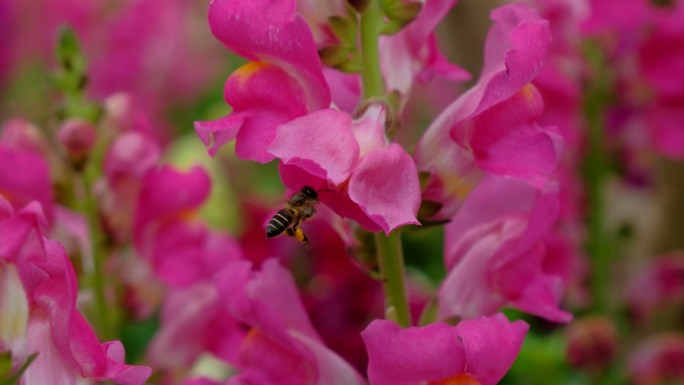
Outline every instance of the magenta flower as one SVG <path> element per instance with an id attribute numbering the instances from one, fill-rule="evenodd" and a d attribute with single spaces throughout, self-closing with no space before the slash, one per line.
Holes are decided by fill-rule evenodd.
<path id="1" fill-rule="evenodd" d="M 210 231 L 204 223 L 194 218 L 193 214 L 207 198 L 211 187 L 211 182 L 207 173 L 200 167 L 196 167 L 186 172 L 176 170 L 169 166 L 164 166 L 147 173 L 143 179 L 137 203 L 133 231 L 135 244 L 140 254 L 150 261 L 158 277 L 168 284 L 182 287 L 190 285 L 196 281 L 210 279 L 229 262 L 244 258 L 237 242 L 228 236 Z M 169 191 L 177 191 L 179 186 L 183 186 L 183 194 L 169 194 Z"/>
<path id="2" fill-rule="evenodd" d="M 412 327 L 403 329 L 393 322 L 384 320 L 374 320 L 362 334 L 369 354 L 368 376 L 372 385 L 440 385 L 444 384 L 493 385 L 500 381 L 513 363 L 522 345 L 524 337 L 528 329 L 528 325 L 522 321 L 509 322 L 503 314 L 463 321 L 454 327 L 442 322 L 420 327 Z"/>
<path id="3" fill-rule="evenodd" d="M 353 122 L 350 114 L 330 109 L 318 111 L 292 121 L 279 127 L 273 140 L 268 148 L 268 152 L 281 159 L 280 174 L 285 185 L 295 191 L 307 184 L 318 191 L 320 200 L 341 216 L 353 219 L 370 231 L 383 231 L 387 233 L 400 226 L 407 224 L 418 224 L 416 215 L 420 202 L 420 189 L 417 172 L 412 159 L 399 144 L 389 142 L 384 133 L 385 121 L 385 110 L 377 104 L 368 108 L 362 117 Z"/>
<path id="4" fill-rule="evenodd" d="M 224 98 L 233 110 L 227 117 L 211 122 L 195 122 L 196 133 L 208 148 L 210 154 L 214 155 L 223 144 L 236 139 L 236 154 L 240 157 L 266 163 L 275 157 L 265 150 L 275 136 L 276 129 L 279 125 L 306 114 L 330 106 L 330 92 L 323 76 L 319 57 L 309 27 L 296 13 L 296 4 L 295 0 L 259 1 L 247 0 L 242 1 L 212 0 L 209 10 L 209 23 L 215 36 L 231 50 L 251 61 L 230 75 L 225 85 Z"/>
<path id="5" fill-rule="evenodd" d="M 0 350 L 10 349 L 16 364 L 21 363 L 30 353 L 39 352 L 36 360 L 30 365 L 20 381 L 21 385 L 55 383 L 72 384 L 85 381 L 110 381 L 124 385 L 135 385 L 144 383 L 151 373 L 151 368 L 125 365 L 123 345 L 117 341 L 100 344 L 93 331 L 75 307 L 78 288 L 75 274 L 68 257 L 60 244 L 43 238 L 39 229 L 42 214 L 40 206 L 35 202 L 13 214 L 7 201 L 0 197 L 0 288 L 0 312 L 3 316 L 3 321 L 0 325 Z"/>
<path id="6" fill-rule="evenodd" d="M 130 238 L 135 212 L 142 181 L 145 175 L 156 166 L 161 155 L 158 145 L 150 138 L 138 132 L 126 132 L 115 138 L 107 151 L 104 163 L 104 178 L 97 186 L 101 209 L 106 223 L 106 227 L 113 239 L 120 241 Z"/>
<path id="7" fill-rule="evenodd" d="M 249 331 L 240 348 L 238 360 L 235 364 L 240 371 L 239 375 L 231 379 L 230 384 L 281 384 L 286 385 L 365 384 L 363 378 L 347 363 L 326 347 L 312 326 L 301 302 L 294 282 L 289 272 L 278 265 L 276 260 L 271 259 L 264 263 L 260 272 L 251 271 L 250 262 L 237 262 L 224 270 L 217 278 L 220 294 L 224 299 L 231 315 L 249 327 Z"/>
<path id="8" fill-rule="evenodd" d="M 495 23 L 488 35 L 485 48 L 485 62 L 480 79 L 474 87 L 456 100 L 431 124 L 417 145 L 414 155 L 418 169 L 431 174 L 424 195 L 425 199 L 441 203 L 443 207 L 437 218 L 445 219 L 454 214 L 459 204 L 479 178 L 478 168 L 490 173 L 532 181 L 543 179 L 554 169 L 560 154 L 561 140 L 554 127 L 541 127 L 537 122 L 543 111 L 543 101 L 535 87 L 530 84 L 542 66 L 550 36 L 547 21 L 541 19 L 535 10 L 523 4 L 509 4 L 493 10 L 491 16 Z"/>
<path id="9" fill-rule="evenodd" d="M 551 229 L 558 215 L 558 202 L 556 185 L 548 185 L 538 190 L 521 181 L 490 176 L 477 187 L 445 229 L 445 261 L 448 273 L 439 291 L 439 318 L 457 317 L 468 318 L 493 314 L 505 305 L 558 322 L 570 322 L 571 315 L 558 308 L 563 286 L 560 277 L 546 273 L 543 268 L 545 253 L 543 240 Z"/>
<path id="10" fill-rule="evenodd" d="M 54 215 L 54 200 L 49 167 L 47 161 L 35 153 L 24 149 L 7 147 L 4 143 L 0 143 L 0 194 L 16 208 L 21 208 L 33 201 L 38 201 L 42 206 L 47 219 L 51 222 Z"/>

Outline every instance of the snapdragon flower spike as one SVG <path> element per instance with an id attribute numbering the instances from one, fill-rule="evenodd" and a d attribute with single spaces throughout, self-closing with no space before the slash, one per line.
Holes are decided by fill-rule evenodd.
<path id="1" fill-rule="evenodd" d="M 448 273 L 438 293 L 439 319 L 454 317 L 469 318 L 496 313 L 504 305 L 557 322 L 569 322 L 572 318 L 570 314 L 558 308 L 562 293 L 563 283 L 558 276 L 547 273 L 544 269 L 545 250 L 543 241 L 552 228 L 558 214 L 558 194 L 556 184 L 549 184 L 538 190 L 522 181 L 499 177 L 489 176 L 474 190 L 457 214 L 445 228 L 445 261 Z"/>
<path id="2" fill-rule="evenodd" d="M 366 384 L 363 378 L 347 363 L 324 345 L 309 320 L 298 294 L 293 278 L 287 270 L 280 266 L 275 259 L 270 259 L 263 264 L 260 272 L 251 271 L 251 263 L 245 261 L 237 262 L 225 269 L 217 278 L 219 291 L 234 318 L 247 325 L 250 329 L 240 348 L 237 366 L 241 373 L 230 380 L 228 384 L 246 384 L 321 385 L 327 384 L 356 385 Z"/>
<path id="3" fill-rule="evenodd" d="M 420 327 L 402 328 L 392 321 L 382 320 L 375 320 L 362 333 L 369 355 L 368 377 L 372 385 L 441 385 L 452 384 L 475 385 L 494 385 L 500 381 L 513 363 L 522 345 L 524 337 L 528 329 L 528 325 L 522 321 L 509 322 L 504 315 L 499 314 L 489 317 L 483 317 L 463 321 L 454 327 L 442 322 Z"/>
<path id="4" fill-rule="evenodd" d="M 436 75 L 453 81 L 465 81 L 470 79 L 470 74 L 459 66 L 449 63 L 439 50 L 434 32 L 439 22 L 444 18 L 457 2 L 457 0 L 425 0 L 420 12 L 414 20 L 395 35 L 384 36 L 380 38 L 381 67 L 388 91 L 399 91 L 407 99 L 415 80 L 426 82 Z"/>
<path id="5" fill-rule="evenodd" d="M 78 288 L 75 272 L 62 246 L 58 243 L 44 238 L 39 229 L 42 211 L 38 203 L 34 202 L 15 213 L 5 212 L 0 219 L 0 285 L 3 289 L 0 295 L 0 313 L 9 318 L 7 322 L 0 323 L 0 347 L 12 349 L 13 356 L 23 357 L 34 352 L 40 353 L 23 375 L 19 383 L 21 385 L 58 383 L 71 384 L 95 381 L 109 381 L 124 385 L 136 385 L 144 383 L 151 373 L 151 368 L 124 365 L 124 350 L 119 340 L 100 344 L 94 332 L 76 308 Z"/>
<path id="6" fill-rule="evenodd" d="M 417 145 L 414 155 L 418 169 L 431 175 L 423 198 L 441 203 L 443 208 L 436 218 L 445 219 L 454 214 L 458 204 L 479 179 L 479 169 L 495 174 L 536 182 L 546 177 L 555 168 L 561 149 L 561 139 L 555 127 L 542 127 L 537 122 L 543 110 L 543 100 L 531 82 L 543 64 L 550 37 L 547 21 L 540 18 L 536 11 L 524 4 L 509 4 L 496 9 L 490 14 L 495 23 L 489 32 L 485 46 L 485 63 L 478 83 L 444 110 L 429 127 Z"/>
<path id="7" fill-rule="evenodd" d="M 321 64 L 310 29 L 296 12 L 296 2 L 292 0 L 267 1 L 263 0 L 212 0 L 209 9 L 209 24 L 214 35 L 230 49 L 250 61 L 231 75 L 225 84 L 224 97 L 233 110 L 227 117 L 211 122 L 195 122 L 196 133 L 208 148 L 212 157 L 223 144 L 236 139 L 236 153 L 239 157 L 265 163 L 275 158 L 265 150 L 275 135 L 277 126 L 307 113 L 328 107 L 330 103 L 330 92 L 322 73 Z"/>
<path id="8" fill-rule="evenodd" d="M 306 185 L 317 189 L 320 200 L 341 216 L 353 219 L 370 231 L 383 231 L 387 234 L 397 227 L 408 224 L 418 224 L 416 215 L 420 202 L 420 189 L 416 167 L 411 158 L 399 144 L 389 142 L 384 132 L 386 112 L 381 105 L 371 105 L 359 119 L 353 121 L 349 114 L 331 109 L 317 111 L 280 126 L 273 141 L 267 149 L 270 153 L 281 159 L 280 174 L 284 184 L 291 190 L 297 190 Z"/>

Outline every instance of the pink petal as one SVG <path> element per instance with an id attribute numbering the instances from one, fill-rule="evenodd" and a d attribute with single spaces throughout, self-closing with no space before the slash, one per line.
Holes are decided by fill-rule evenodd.
<path id="1" fill-rule="evenodd" d="M 235 139 L 237 133 L 244 121 L 244 116 L 237 114 L 232 114 L 223 118 L 212 121 L 198 121 L 194 122 L 195 131 L 197 135 L 207 148 L 208 152 L 211 156 L 215 156 L 221 146 Z"/>
<path id="2" fill-rule="evenodd" d="M 503 314 L 497 314 L 491 317 L 485 317 L 461 322 L 455 328 L 463 342 L 466 355 L 468 359 L 467 371 L 475 376 L 482 385 L 496 385 L 510 368 L 518 355 L 529 326 L 522 321 L 509 322 Z"/>
<path id="3" fill-rule="evenodd" d="M 328 109 L 315 112 L 279 126 L 275 137 L 268 149 L 270 153 L 279 158 L 287 165 L 297 166 L 317 177 L 326 179 L 336 185 L 340 184 L 348 178 L 359 156 L 359 146 L 351 130 L 352 123 L 351 116 L 343 112 Z"/>
<path id="4" fill-rule="evenodd" d="M 377 150 L 382 150 L 389 146 L 389 142 L 385 133 L 386 113 L 385 108 L 379 104 L 372 104 L 364 111 L 363 115 L 353 122 L 351 129 L 360 148 L 359 156 L 363 157 L 369 152 Z"/>
<path id="5" fill-rule="evenodd" d="M 386 150 L 373 151 L 364 156 L 356 167 L 350 179 L 349 186 L 349 196 L 352 201 L 359 205 L 362 211 L 388 234 L 397 227 L 408 224 L 419 224 L 416 218 L 417 211 L 420 204 L 421 194 L 416 167 L 410 156 L 397 144 L 392 144 Z"/>
<path id="6" fill-rule="evenodd" d="M 471 118 L 455 124 L 452 129 L 452 138 L 460 143 L 469 143 L 479 167 L 494 174 L 523 179 L 538 179 L 547 175 L 554 169 L 560 156 L 562 140 L 554 128 L 543 128 L 536 123 L 543 111 L 543 102 L 541 96 L 534 86 L 528 84 L 510 98 L 494 106 Z M 459 137 L 459 135 L 470 135 L 467 137 Z"/>
<path id="7" fill-rule="evenodd" d="M 375 320 L 361 333 L 369 354 L 368 376 L 372 385 L 413 385 L 430 381 L 449 380 L 461 374 L 469 374 L 483 385 L 494 385 L 502 378 L 514 361 L 519 351 L 528 327 L 523 321 L 510 322 L 501 313 L 491 317 L 485 317 L 464 321 L 453 327 L 443 323 L 436 323 L 421 327 L 412 327 L 403 329 L 391 321 Z"/>
<path id="8" fill-rule="evenodd" d="M 136 244 L 140 245 L 146 235 L 146 228 L 152 221 L 164 219 L 168 220 L 185 212 L 196 209 L 208 196 L 211 186 L 211 182 L 205 170 L 198 166 L 186 172 L 179 171 L 167 166 L 151 171 L 145 176 L 139 195 L 134 225 L 136 240 Z"/>
<path id="9" fill-rule="evenodd" d="M 421 327 L 412 327 L 403 329 L 393 322 L 385 320 L 375 320 L 361 333 L 369 355 L 368 374 L 370 382 L 374 385 L 414 385 L 425 381 L 445 379 L 465 371 L 468 358 L 465 353 L 463 343 L 458 338 L 453 327 L 445 323 L 436 323 Z"/>
<path id="10" fill-rule="evenodd" d="M 53 190 L 50 178 L 50 173 L 47 161 L 35 154 L 26 150 L 12 149 L 0 144 L 0 194 L 18 210 L 33 201 L 38 201 L 42 205 L 48 220 L 52 221 L 54 206 Z"/>
<path id="11" fill-rule="evenodd" d="M 668 105 L 665 103 L 658 105 L 649 112 L 647 117 L 650 130 L 649 134 L 655 147 L 664 154 L 674 159 L 684 159 L 684 127 L 681 125 L 684 118 L 684 108 L 680 105 Z"/>
<path id="12" fill-rule="evenodd" d="M 270 334 L 281 335 L 284 329 L 296 330 L 316 340 L 320 340 L 309 320 L 292 277 L 274 258 L 264 262 L 261 272 L 251 272 L 251 263 L 244 261 L 236 262 L 227 267 L 217 278 L 220 293 L 226 297 L 231 312 L 238 319 L 249 324 L 259 325 L 259 329 Z"/>
<path id="13" fill-rule="evenodd" d="M 213 34 L 231 50 L 251 61 L 263 61 L 275 64 L 285 69 L 302 82 L 308 96 L 308 109 L 312 111 L 327 107 L 330 102 L 330 93 L 322 74 L 321 64 L 311 32 L 306 24 L 296 13 L 296 2 L 292 0 L 230 0 L 213 0 L 209 7 L 209 23 Z"/>

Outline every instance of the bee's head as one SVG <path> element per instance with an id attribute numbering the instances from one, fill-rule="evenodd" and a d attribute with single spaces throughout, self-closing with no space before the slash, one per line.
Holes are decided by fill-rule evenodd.
<path id="1" fill-rule="evenodd" d="M 318 200 L 318 195 L 316 191 L 311 187 L 307 186 L 304 186 L 301 191 L 308 199 Z"/>

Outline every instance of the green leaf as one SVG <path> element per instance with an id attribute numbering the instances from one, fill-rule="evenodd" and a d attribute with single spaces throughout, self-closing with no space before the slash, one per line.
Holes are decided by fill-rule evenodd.
<path id="1" fill-rule="evenodd" d="M 0 385 L 12 385 L 17 383 L 25 371 L 38 355 L 38 352 L 35 352 L 28 357 L 24 363 L 10 378 L 0 379 Z"/>

